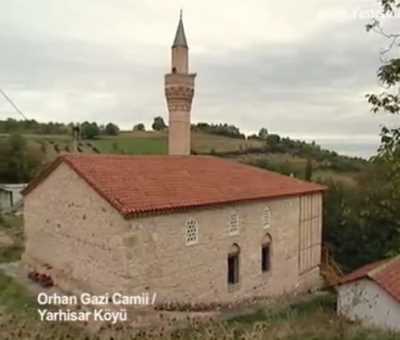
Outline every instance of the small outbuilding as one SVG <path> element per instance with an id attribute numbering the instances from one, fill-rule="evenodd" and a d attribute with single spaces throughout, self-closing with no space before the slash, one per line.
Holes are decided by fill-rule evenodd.
<path id="1" fill-rule="evenodd" d="M 354 321 L 361 321 L 364 325 L 373 326 L 389 330 L 400 331 L 400 255 L 392 259 L 377 262 L 367 265 L 344 277 L 337 289 L 338 293 L 338 301 L 337 308 L 338 314 L 342 315 Z"/>
<path id="2" fill-rule="evenodd" d="M 8 212 L 12 210 L 16 207 L 19 206 L 22 201 L 22 196 L 21 191 L 25 188 L 27 184 L 22 183 L 20 184 L 0 184 L 0 211 L 3 211 Z"/>

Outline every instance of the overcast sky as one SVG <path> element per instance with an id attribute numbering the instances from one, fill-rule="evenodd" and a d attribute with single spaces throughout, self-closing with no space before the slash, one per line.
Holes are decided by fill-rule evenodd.
<path id="1" fill-rule="evenodd" d="M 43 0 L 13 0 L 2 2 L 0 14 L 0 87 L 7 92 L 27 115 L 40 121 L 80 121 L 115 122 L 123 128 L 130 128 L 141 120 L 148 126 L 154 116 L 161 115 L 167 120 L 167 114 L 163 89 L 163 77 L 170 67 L 170 49 L 176 29 L 180 7 L 184 9 L 184 23 L 190 50 L 190 71 L 197 72 L 196 91 L 192 112 L 192 121 L 227 122 L 237 125 L 247 134 L 265 126 L 271 132 L 301 138 L 349 142 L 375 143 L 384 117 L 371 114 L 364 95 L 377 89 L 376 70 L 379 64 L 379 51 L 384 45 L 384 39 L 365 31 L 365 24 L 380 11 L 376 0 L 291 0 L 283 1 L 261 0 L 178 1 L 172 0 L 71 0 L 65 1 Z M 0 97 L 0 115 L 18 117 L 7 103 Z"/>

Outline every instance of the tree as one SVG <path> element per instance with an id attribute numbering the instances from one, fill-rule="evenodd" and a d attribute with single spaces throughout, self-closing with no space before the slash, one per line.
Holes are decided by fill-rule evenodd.
<path id="1" fill-rule="evenodd" d="M 388 31 L 386 26 L 376 19 L 367 25 L 367 31 L 372 31 L 382 36 L 388 40 L 387 46 L 381 53 L 382 64 L 378 70 L 378 78 L 384 89 L 380 94 L 368 94 L 367 97 L 374 113 L 383 112 L 395 115 L 399 115 L 400 111 L 400 58 L 397 56 L 400 48 L 400 33 L 396 32 Z M 400 200 L 400 127 L 389 128 L 384 126 L 381 131 L 381 145 L 379 149 L 377 158 L 390 166 L 388 168 L 392 176 L 392 181 L 393 185 L 396 189 L 397 196 Z M 397 16 L 400 11 L 400 0 L 380 0 L 382 7 L 383 15 Z"/>
<path id="2" fill-rule="evenodd" d="M 312 165 L 312 161 L 310 157 L 309 159 L 308 157 L 305 169 L 305 180 L 307 181 L 311 181 L 312 177 L 313 169 Z"/>
<path id="3" fill-rule="evenodd" d="M 387 169 L 387 163 L 375 163 L 370 168 L 357 178 L 357 185 L 348 187 L 341 183 L 330 181 L 323 183 L 329 187 L 324 200 L 324 227 L 324 242 L 331 246 L 336 259 L 346 271 L 350 271 L 365 264 L 379 260 L 386 257 L 390 257 L 400 253 L 400 201 L 393 199 L 392 186 Z"/>
<path id="4" fill-rule="evenodd" d="M 167 126 L 164 121 L 164 119 L 160 116 L 154 118 L 154 121 L 152 125 L 152 129 L 156 131 L 160 131 L 166 129 L 167 127 Z"/>
<path id="5" fill-rule="evenodd" d="M 268 136 L 268 130 L 265 128 L 261 128 L 259 131 L 258 136 L 262 139 L 266 139 Z"/>
<path id="6" fill-rule="evenodd" d="M 139 123 L 137 124 L 133 127 L 133 131 L 145 131 L 145 125 L 143 123 Z"/>
<path id="7" fill-rule="evenodd" d="M 272 145 L 270 146 L 275 146 L 279 144 L 281 140 L 280 136 L 276 134 L 272 134 L 267 136 L 267 140 L 268 144 Z"/>
<path id="8" fill-rule="evenodd" d="M 104 131 L 106 135 L 109 135 L 114 136 L 118 135 L 120 130 L 118 126 L 110 122 L 105 126 L 105 130 Z"/>
<path id="9" fill-rule="evenodd" d="M 195 125 L 196 129 L 212 134 L 221 135 L 233 138 L 237 138 L 244 139 L 245 135 L 241 133 L 239 128 L 233 125 L 225 123 L 214 124 L 210 124 L 202 122 Z"/>
<path id="10" fill-rule="evenodd" d="M 84 139 L 93 139 L 100 134 L 100 130 L 97 124 L 97 123 L 94 122 L 90 123 L 86 121 L 85 122 L 81 124 L 81 133 Z"/>
<path id="11" fill-rule="evenodd" d="M 20 183 L 29 181 L 39 169 L 42 163 L 44 155 L 38 150 L 28 147 L 28 144 L 24 137 L 18 134 L 11 134 L 5 141 L 0 144 L 0 182 L 5 182 Z"/>
<path id="12" fill-rule="evenodd" d="M 330 189 L 327 194 L 324 207 L 324 239 L 333 246 L 336 259 L 343 265 L 346 270 L 350 270 L 365 264 L 387 257 L 391 257 L 400 253 L 400 126 L 390 128 L 383 126 L 381 133 L 381 144 L 377 156 L 373 158 L 371 164 L 367 170 L 358 177 L 356 187 L 345 190 L 334 185 L 329 185 Z M 381 53 L 382 64 L 378 70 L 378 79 L 384 89 L 379 94 L 368 94 L 367 98 L 373 113 L 384 112 L 395 115 L 400 115 L 400 59 L 398 55 L 400 44 L 400 33 L 387 31 L 386 27 L 379 21 L 375 19 L 367 26 L 367 31 L 372 31 L 388 39 L 388 45 Z M 380 0 L 383 15 L 398 15 L 400 10 L 400 0 Z"/>

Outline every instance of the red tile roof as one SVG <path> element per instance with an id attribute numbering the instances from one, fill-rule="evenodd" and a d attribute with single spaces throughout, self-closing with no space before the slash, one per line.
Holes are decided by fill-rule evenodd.
<path id="1" fill-rule="evenodd" d="M 377 284 L 389 294 L 399 302 L 400 302 L 400 255 L 392 259 L 379 261 L 365 266 L 347 275 L 342 279 L 341 284 L 350 283 L 365 278 L 373 280 Z"/>
<path id="2" fill-rule="evenodd" d="M 152 213 L 238 202 L 298 195 L 306 193 L 319 192 L 326 190 L 323 186 L 299 180 L 272 172 L 239 163 L 206 156 L 131 156 L 109 155 L 81 155 L 75 154 L 61 156 L 47 169 L 29 184 L 23 194 L 27 194 L 43 181 L 57 166 L 63 162 L 67 164 L 94 189 L 123 215 L 127 217 L 143 213 Z"/>

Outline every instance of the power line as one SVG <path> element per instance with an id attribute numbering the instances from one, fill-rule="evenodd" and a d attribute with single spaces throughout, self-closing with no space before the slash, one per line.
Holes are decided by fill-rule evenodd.
<path id="1" fill-rule="evenodd" d="M 20 110 L 10 97 L 0 88 L 0 92 L 10 105 L 26 120 L 28 120 L 24 113 Z"/>

